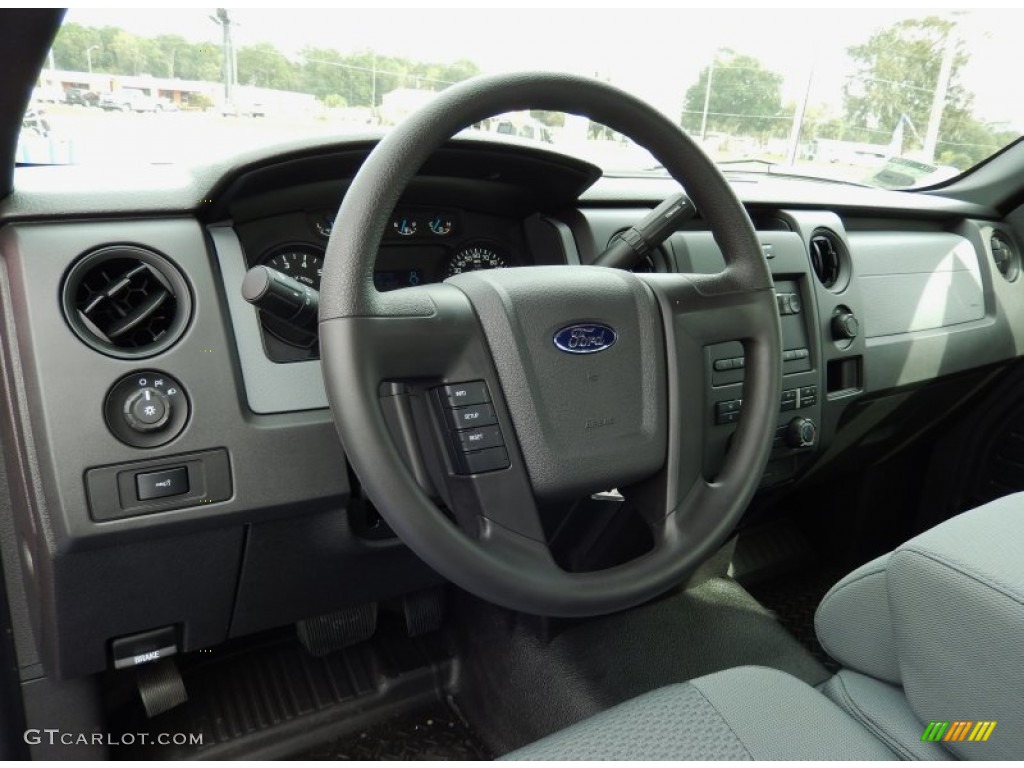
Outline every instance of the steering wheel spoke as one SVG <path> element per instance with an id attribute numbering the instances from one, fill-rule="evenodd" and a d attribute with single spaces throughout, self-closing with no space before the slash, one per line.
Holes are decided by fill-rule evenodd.
<path id="1" fill-rule="evenodd" d="M 379 431 L 378 409 L 363 405 L 374 400 L 373 392 L 387 407 L 383 420 L 404 464 L 412 470 L 420 490 L 443 502 L 466 533 L 475 538 L 492 522 L 513 534 L 543 543 L 544 537 L 522 455 L 486 343 L 470 303 L 462 292 L 447 285 L 425 285 L 398 299 L 396 307 L 429 306 L 430 312 L 340 318 L 321 324 L 321 347 L 326 350 L 324 368 L 335 412 L 359 411 L 367 422 L 359 432 L 359 443 Z M 332 361 L 341 359 L 360 360 L 359 366 L 335 366 Z"/>

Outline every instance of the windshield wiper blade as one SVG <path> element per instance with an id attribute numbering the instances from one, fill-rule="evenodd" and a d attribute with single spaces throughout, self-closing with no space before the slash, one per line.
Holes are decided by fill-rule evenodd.
<path id="1" fill-rule="evenodd" d="M 770 169 L 772 167 L 777 165 L 777 162 L 758 157 L 745 157 L 742 158 L 718 161 L 717 160 L 716 165 L 721 166 L 726 166 L 746 164 L 757 165 L 763 165 Z"/>

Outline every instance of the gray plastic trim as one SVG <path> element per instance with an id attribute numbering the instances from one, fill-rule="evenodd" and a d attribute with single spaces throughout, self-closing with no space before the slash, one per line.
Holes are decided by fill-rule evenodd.
<path id="1" fill-rule="evenodd" d="M 866 339 L 948 327 L 982 319 L 985 314 L 985 303 L 979 263 L 979 254 L 966 238 L 953 233 L 853 232 L 848 235 L 851 251 L 855 252 L 863 305 L 862 323 Z"/>
<path id="2" fill-rule="evenodd" d="M 242 298 L 241 287 L 247 267 L 241 244 L 229 224 L 208 227 L 221 272 L 231 321 L 236 341 L 247 403 L 252 411 L 262 414 L 278 413 L 327 408 L 328 403 L 319 361 L 302 361 L 279 364 L 271 361 L 266 355 L 262 341 L 262 332 L 257 310 Z"/>

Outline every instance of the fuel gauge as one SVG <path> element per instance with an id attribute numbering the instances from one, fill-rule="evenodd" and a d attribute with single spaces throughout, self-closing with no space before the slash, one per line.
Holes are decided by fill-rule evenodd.
<path id="1" fill-rule="evenodd" d="M 392 221 L 392 228 L 397 235 L 404 237 L 409 237 L 416 234 L 418 227 L 417 219 L 407 216 L 399 216 Z"/>
<path id="2" fill-rule="evenodd" d="M 442 214 L 435 214 L 429 221 L 428 225 L 431 232 L 437 236 L 447 236 L 453 231 L 453 222 L 451 218 Z"/>
<path id="3" fill-rule="evenodd" d="M 326 239 L 330 237 L 336 216 L 336 211 L 329 210 L 327 211 L 320 211 L 307 214 L 308 220 L 313 230 L 321 237 Z"/>

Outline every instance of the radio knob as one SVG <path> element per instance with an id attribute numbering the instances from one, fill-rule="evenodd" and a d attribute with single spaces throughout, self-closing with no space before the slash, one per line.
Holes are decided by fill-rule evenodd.
<path id="1" fill-rule="evenodd" d="M 800 448 L 810 447 L 815 444 L 817 437 L 817 428 L 813 420 L 805 417 L 797 417 L 790 422 L 786 431 L 785 440 L 788 446 L 795 449 Z"/>

